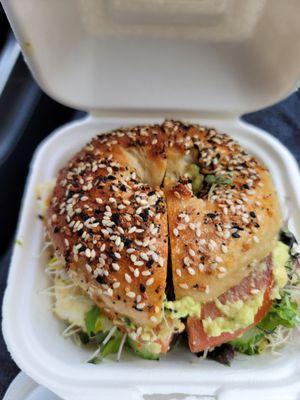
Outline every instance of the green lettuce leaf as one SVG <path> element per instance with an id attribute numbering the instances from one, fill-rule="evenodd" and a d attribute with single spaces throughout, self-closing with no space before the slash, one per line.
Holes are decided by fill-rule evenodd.
<path id="1" fill-rule="evenodd" d="M 241 336 L 230 342 L 233 345 L 234 349 L 244 354 L 251 355 L 262 353 L 267 343 L 264 332 L 255 327 L 247 331 Z"/>
<path id="2" fill-rule="evenodd" d="M 103 358 L 111 354 L 114 354 L 118 352 L 121 343 L 122 335 L 120 334 L 118 334 L 110 340 L 103 348 L 101 352 L 101 354 Z"/>
<path id="3" fill-rule="evenodd" d="M 103 347 L 99 353 L 88 361 L 88 363 L 94 364 L 98 364 L 102 362 L 103 358 L 107 357 L 108 355 L 117 353 L 119 349 L 121 343 L 122 337 L 122 335 L 118 330 L 112 337 Z M 108 333 L 103 333 L 102 331 L 102 333 L 96 336 L 96 339 L 98 336 L 99 344 L 99 348 L 101 348 L 101 345 L 100 340 L 104 340 Z"/>
<path id="4" fill-rule="evenodd" d="M 262 329 L 270 332 L 275 330 L 277 326 L 281 325 L 287 328 L 293 328 L 299 325 L 300 321 L 300 317 L 298 305 L 295 301 L 292 300 L 290 295 L 284 292 L 282 299 L 274 301 L 274 302 L 270 310 L 258 326 Z"/>
<path id="5" fill-rule="evenodd" d="M 99 324 L 100 320 L 100 311 L 98 307 L 97 306 L 93 306 L 87 313 L 85 317 L 85 321 L 86 329 L 87 333 L 90 337 L 95 336 L 96 333 L 101 330 L 101 324 Z"/>
<path id="6" fill-rule="evenodd" d="M 230 342 L 234 347 L 238 351 L 245 354 L 251 355 L 262 353 L 268 343 L 268 336 L 274 332 L 278 326 L 282 326 L 288 329 L 292 329 L 300 324 L 300 314 L 298 304 L 294 301 L 292 301 L 290 293 L 283 292 L 281 299 L 275 301 L 269 311 L 261 322 L 255 327 L 246 332 L 238 338 Z"/>

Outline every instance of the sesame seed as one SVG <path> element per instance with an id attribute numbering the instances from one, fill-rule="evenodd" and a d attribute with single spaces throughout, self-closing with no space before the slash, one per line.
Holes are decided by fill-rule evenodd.
<path id="1" fill-rule="evenodd" d="M 137 258 L 136 255 L 132 254 L 130 257 L 131 261 L 134 262 L 138 259 Z M 134 250 L 133 248 L 132 250 Z"/>
<path id="2" fill-rule="evenodd" d="M 89 248 L 86 248 L 85 253 L 86 257 L 90 258 L 91 256 L 91 252 Z"/>
<path id="3" fill-rule="evenodd" d="M 189 249 L 189 253 L 191 257 L 194 257 L 196 254 L 194 250 L 193 249 Z"/>
<path id="4" fill-rule="evenodd" d="M 138 303 L 136 306 L 137 309 L 143 309 L 145 307 L 145 303 Z"/>
<path id="5" fill-rule="evenodd" d="M 113 293 L 113 290 L 110 288 L 108 288 L 105 294 L 106 294 L 111 297 L 112 297 Z"/>
<path id="6" fill-rule="evenodd" d="M 174 228 L 173 231 L 174 236 L 178 236 L 179 234 L 179 233 L 178 229 Z"/>
<path id="7" fill-rule="evenodd" d="M 253 240 L 255 243 L 259 243 L 260 241 L 260 240 L 257 236 L 253 236 Z"/>
<path id="8" fill-rule="evenodd" d="M 156 262 L 158 262 L 158 255 L 154 252 L 153 251 L 152 256 L 153 260 Z"/>
<path id="9" fill-rule="evenodd" d="M 139 271 L 137 268 L 134 270 L 134 275 L 136 278 L 139 277 L 140 272 Z"/>
<path id="10" fill-rule="evenodd" d="M 185 283 L 180 283 L 179 286 L 180 287 L 183 289 L 188 289 L 188 285 Z"/>
<path id="11" fill-rule="evenodd" d="M 151 322 L 156 323 L 157 322 L 157 318 L 155 316 L 151 316 L 150 318 Z"/>
<path id="12" fill-rule="evenodd" d="M 143 270 L 141 274 L 144 276 L 150 276 L 151 275 L 151 271 L 145 270 L 144 272 Z"/>
<path id="13" fill-rule="evenodd" d="M 136 294 L 134 292 L 130 291 L 126 293 L 126 296 L 130 298 L 135 298 Z"/>
<path id="14" fill-rule="evenodd" d="M 101 245 L 100 250 L 102 252 L 104 252 L 106 246 L 105 243 Z"/>
<path id="15" fill-rule="evenodd" d="M 184 265 L 189 266 L 190 265 L 190 261 L 189 257 L 185 257 L 183 261 Z"/>
<path id="16" fill-rule="evenodd" d="M 121 255 L 119 253 L 115 252 L 114 251 L 114 255 L 117 259 L 121 259 Z"/>
<path id="17" fill-rule="evenodd" d="M 136 297 L 136 301 L 139 303 L 142 299 L 142 297 L 139 293 Z"/>
<path id="18" fill-rule="evenodd" d="M 125 273 L 125 280 L 129 283 L 133 282 L 132 281 L 132 280 L 129 274 Z"/>
<path id="19" fill-rule="evenodd" d="M 197 237 L 201 237 L 201 231 L 198 227 L 196 230 L 196 235 Z"/>
<path id="20" fill-rule="evenodd" d="M 143 266 L 144 264 L 144 262 L 142 261 L 136 261 L 135 260 L 134 265 L 139 266 Z"/>
<path id="21" fill-rule="evenodd" d="M 96 254 L 94 249 L 92 249 L 90 253 L 91 257 L 91 258 L 95 258 Z"/>
<path id="22" fill-rule="evenodd" d="M 223 260 L 220 256 L 216 256 L 215 259 L 216 262 L 219 263 L 223 262 Z"/>
<path id="23" fill-rule="evenodd" d="M 195 224 L 193 223 L 189 223 L 189 226 L 191 230 L 195 230 Z"/>
<path id="24" fill-rule="evenodd" d="M 142 252 L 140 255 L 140 256 L 143 260 L 148 261 L 149 259 L 149 258 L 146 253 Z"/>
<path id="25" fill-rule="evenodd" d="M 215 248 L 217 248 L 217 243 L 212 239 L 210 239 L 210 244 Z"/>
<path id="26" fill-rule="evenodd" d="M 198 265 L 198 269 L 201 271 L 204 271 L 205 267 L 203 263 L 199 263 Z"/>
<path id="27" fill-rule="evenodd" d="M 260 290 L 256 288 L 252 288 L 251 290 L 250 288 L 250 293 L 254 295 L 260 293 Z"/>
<path id="28" fill-rule="evenodd" d="M 88 272 L 92 272 L 92 267 L 88 264 L 85 265 L 85 266 Z"/>
<path id="29" fill-rule="evenodd" d="M 146 281 L 146 286 L 151 286 L 153 284 L 154 280 L 154 278 L 152 277 L 150 278 Z"/>
<path id="30" fill-rule="evenodd" d="M 188 267 L 188 273 L 193 276 L 194 274 L 195 276 L 195 271 L 192 267 Z"/>
<path id="31" fill-rule="evenodd" d="M 161 257 L 159 257 L 158 259 L 158 263 L 162 268 L 164 265 L 164 259 Z"/>
<path id="32" fill-rule="evenodd" d="M 129 235 L 130 234 L 135 232 L 137 228 L 134 226 L 132 227 L 128 230 Z"/>
<path id="33" fill-rule="evenodd" d="M 123 234 L 125 233 L 122 227 L 120 226 L 117 228 L 120 233 Z"/>
<path id="34" fill-rule="evenodd" d="M 231 235 L 229 230 L 225 230 L 223 236 L 225 239 L 228 239 Z"/>
<path id="35" fill-rule="evenodd" d="M 120 266 L 116 263 L 112 263 L 112 267 L 115 271 L 119 271 L 120 270 Z"/>
<path id="36" fill-rule="evenodd" d="M 112 286 L 113 286 L 114 289 L 116 289 L 120 286 L 120 282 L 114 282 Z"/>
<path id="37" fill-rule="evenodd" d="M 226 245 L 222 245 L 221 248 L 223 253 L 226 254 L 228 251 L 228 249 Z"/>
<path id="38" fill-rule="evenodd" d="M 182 275 L 182 273 L 180 269 L 178 268 L 176 269 L 176 273 L 180 278 Z"/>

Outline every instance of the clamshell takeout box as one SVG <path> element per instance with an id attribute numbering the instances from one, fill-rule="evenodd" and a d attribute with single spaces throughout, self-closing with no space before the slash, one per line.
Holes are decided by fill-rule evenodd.
<path id="1" fill-rule="evenodd" d="M 184 398 L 189 395 L 196 399 L 274 399 L 300 399 L 300 341 L 298 336 L 277 356 L 269 354 L 257 357 L 238 356 L 230 368 L 208 360 L 201 360 L 179 347 L 158 362 L 145 361 L 126 353 L 120 362 L 108 360 L 97 366 L 85 363 L 90 352 L 61 337 L 62 325 L 51 313 L 51 299 L 39 292 L 48 285 L 43 266 L 45 262 L 39 255 L 43 246 L 43 226 L 37 218 L 36 188 L 39 183 L 51 180 L 63 164 L 94 135 L 122 126 L 161 121 L 166 117 L 179 118 L 215 127 L 230 134 L 268 166 L 276 184 L 285 213 L 289 209 L 290 226 L 300 238 L 300 178 L 297 164 L 285 147 L 268 133 L 242 122 L 239 118 L 241 114 L 274 103 L 294 89 L 300 74 L 300 1 L 226 0 L 164 0 L 101 0 L 3 0 L 3 5 L 30 68 L 41 87 L 51 96 L 64 104 L 88 111 L 88 117 L 59 128 L 40 144 L 32 160 L 18 225 L 17 238 L 23 243 L 14 248 L 3 308 L 3 331 L 8 348 L 14 360 L 26 374 L 64 399 L 125 399 Z"/>

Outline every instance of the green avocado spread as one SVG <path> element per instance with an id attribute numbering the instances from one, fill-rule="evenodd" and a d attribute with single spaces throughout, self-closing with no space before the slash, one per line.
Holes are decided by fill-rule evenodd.
<path id="1" fill-rule="evenodd" d="M 248 299 L 244 301 L 240 300 L 223 304 L 218 300 L 215 301 L 216 306 L 221 312 L 224 315 L 215 319 L 207 318 L 202 321 L 204 330 L 208 336 L 215 337 L 220 335 L 223 333 L 231 333 L 239 329 L 247 327 L 253 323 L 256 315 L 263 302 L 263 293 L 259 293 L 252 296 Z M 289 258 L 289 247 L 283 243 L 278 241 L 272 253 L 273 261 L 274 287 L 272 291 L 272 298 L 280 298 L 279 290 L 286 285 L 288 279 L 285 265 Z"/>
<path id="2" fill-rule="evenodd" d="M 216 337 L 226 332 L 230 333 L 235 331 L 238 329 L 246 327 L 253 323 L 256 314 L 258 310 L 261 306 L 263 301 L 263 293 L 259 293 L 250 297 L 250 298 L 245 301 L 239 300 L 235 302 L 227 302 L 226 304 L 222 304 L 219 300 L 216 300 L 215 303 L 217 307 L 222 313 L 225 317 L 219 317 L 212 319 L 209 317 L 202 321 L 204 330 L 208 336 L 212 337 Z"/>
<path id="3" fill-rule="evenodd" d="M 172 319 L 184 318 L 189 316 L 194 317 L 200 317 L 201 309 L 201 305 L 194 300 L 191 296 L 186 296 L 182 298 L 183 299 L 173 301 L 169 301 L 165 302 L 165 308 L 169 315 L 168 316 Z"/>
<path id="4" fill-rule="evenodd" d="M 290 256 L 289 253 L 289 247 L 285 244 L 281 242 L 278 242 L 273 251 L 273 266 L 274 286 L 271 295 L 272 299 L 281 299 L 280 293 L 280 289 L 284 287 L 287 283 L 288 279 L 287 272 L 285 266 Z"/>

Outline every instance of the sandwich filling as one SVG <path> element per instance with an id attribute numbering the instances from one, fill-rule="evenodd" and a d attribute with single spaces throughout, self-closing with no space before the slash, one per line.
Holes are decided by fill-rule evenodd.
<path id="1" fill-rule="evenodd" d="M 78 345 L 93 343 L 102 350 L 88 360 L 92 363 L 97 363 L 110 354 L 117 353 L 122 345 L 127 344 L 139 357 L 154 360 L 159 359 L 160 355 L 168 351 L 174 338 L 185 329 L 182 319 L 188 318 L 199 321 L 202 312 L 204 316 L 201 321 L 204 335 L 208 341 L 220 338 L 225 334 L 239 333 L 235 339 L 228 338 L 232 346 L 240 352 L 251 355 L 259 353 L 272 346 L 277 349 L 290 333 L 290 329 L 300 324 L 300 317 L 295 294 L 299 280 L 297 263 L 298 255 L 296 246 L 291 248 L 282 241 L 278 241 L 271 255 L 272 264 L 265 262 L 260 264 L 254 274 L 271 272 L 272 282 L 271 290 L 268 296 L 273 302 L 260 322 L 256 326 L 255 321 L 259 310 L 263 304 L 267 288 L 250 294 L 237 300 L 238 292 L 232 293 L 227 297 L 232 299 L 225 301 L 224 296 L 214 301 L 213 309 L 205 304 L 198 303 L 189 295 L 179 300 L 169 301 L 165 298 L 164 305 L 164 317 L 161 323 L 156 328 L 144 326 L 140 327 L 135 326 L 130 320 L 125 318 L 113 321 L 107 318 L 80 287 L 74 284 L 65 271 L 63 263 L 54 255 L 48 263 L 47 272 L 52 276 L 54 300 L 53 311 L 58 318 L 66 322 L 67 327 L 62 334 L 66 337 L 72 337 Z M 101 345 L 113 329 L 113 333 L 108 341 Z M 203 343 L 207 347 L 207 340 Z"/>
<path id="2" fill-rule="evenodd" d="M 199 306 L 195 305 L 191 298 L 186 298 L 176 302 L 168 301 L 164 301 L 164 315 L 160 324 L 154 327 L 149 325 L 137 326 L 127 317 L 119 317 L 112 320 L 106 317 L 85 292 L 70 279 L 64 268 L 64 263 L 60 261 L 58 257 L 54 255 L 48 263 L 47 272 L 51 275 L 53 282 L 52 286 L 54 298 L 53 311 L 56 316 L 67 323 L 67 327 L 63 334 L 66 337 L 72 336 L 77 344 L 95 343 L 100 351 L 88 361 L 92 363 L 97 363 L 101 361 L 103 357 L 116 352 L 124 339 L 123 345 L 126 344 L 133 349 L 136 354 L 143 358 L 150 359 L 158 359 L 161 354 L 165 353 L 169 350 L 173 340 L 183 331 L 185 327 L 181 320 L 182 317 L 199 315 Z M 108 341 L 103 343 L 110 333 L 111 335 Z"/>

